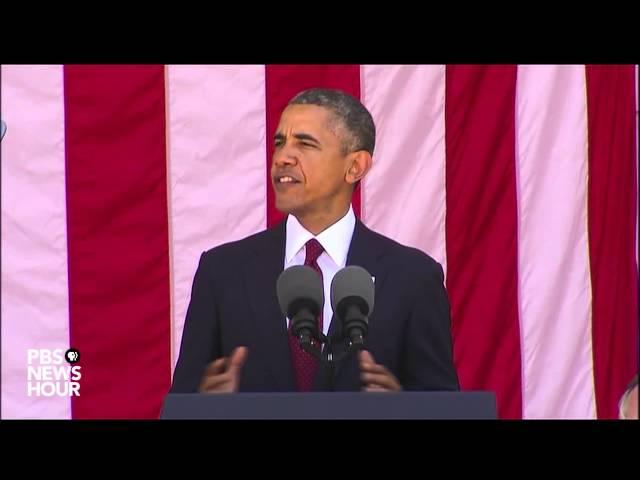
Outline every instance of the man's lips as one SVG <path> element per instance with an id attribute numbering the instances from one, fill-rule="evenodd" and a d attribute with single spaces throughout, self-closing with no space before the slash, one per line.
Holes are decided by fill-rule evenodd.
<path id="1" fill-rule="evenodd" d="M 277 185 L 290 185 L 294 184 L 301 183 L 301 182 L 297 176 L 289 174 L 278 174 L 274 176 L 274 183 Z"/>

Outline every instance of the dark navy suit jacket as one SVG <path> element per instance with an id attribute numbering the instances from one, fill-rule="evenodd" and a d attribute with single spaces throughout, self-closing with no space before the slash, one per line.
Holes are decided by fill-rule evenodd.
<path id="1" fill-rule="evenodd" d="M 239 390 L 254 392 L 296 391 L 288 340 L 286 320 L 279 307 L 276 292 L 276 281 L 284 267 L 286 221 L 276 226 L 242 240 L 216 247 L 202 254 L 194 279 L 179 355 L 171 389 L 172 394 L 196 392 L 206 365 L 217 358 L 230 355 L 236 346 L 248 346 L 248 357 L 241 371 Z M 419 250 L 404 246 L 369 229 L 357 219 L 346 263 L 363 267 L 375 277 L 375 301 L 364 346 L 377 362 L 387 367 L 397 378 L 405 390 L 459 390 L 458 378 L 454 367 L 449 303 L 443 282 L 443 271 L 439 263 Z M 333 389 L 341 391 L 360 390 L 362 386 L 356 355 L 349 355 L 333 372 Z M 319 368 L 314 390 L 327 390 L 327 372 Z M 340 340 L 333 347 L 335 355 L 346 349 L 346 340 Z M 332 320 L 328 335 L 336 335 L 337 320 Z"/>

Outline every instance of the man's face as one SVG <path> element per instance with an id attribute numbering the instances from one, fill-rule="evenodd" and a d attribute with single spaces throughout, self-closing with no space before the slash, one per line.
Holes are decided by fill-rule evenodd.
<path id="1" fill-rule="evenodd" d="M 343 127 L 333 119 L 331 112 L 327 109 L 316 105 L 290 105 L 282 114 L 274 139 L 275 147 L 272 161 L 271 176 L 276 198 L 276 208 L 282 212 L 297 215 L 304 215 L 309 213 L 336 214 L 347 205 L 350 199 L 352 188 L 345 178 L 348 167 L 348 155 L 343 155 L 342 143 Z"/>

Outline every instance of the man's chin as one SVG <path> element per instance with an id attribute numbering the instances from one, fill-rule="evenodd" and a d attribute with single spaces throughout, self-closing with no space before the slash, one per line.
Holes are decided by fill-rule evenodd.
<path id="1" fill-rule="evenodd" d="M 275 206 L 276 209 L 283 214 L 287 215 L 292 214 L 290 215 L 295 215 L 299 210 L 299 206 L 295 205 L 290 202 L 279 201 L 276 197 Z"/>

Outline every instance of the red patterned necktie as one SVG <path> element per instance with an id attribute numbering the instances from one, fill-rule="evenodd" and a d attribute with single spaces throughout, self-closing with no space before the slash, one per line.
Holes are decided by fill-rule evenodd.
<path id="1" fill-rule="evenodd" d="M 296 383 L 298 391 L 308 391 L 312 390 L 314 381 L 318 366 L 318 360 L 300 347 L 298 339 L 293 336 L 291 328 L 289 328 L 289 341 Z M 316 261 L 324 250 L 321 244 L 316 239 L 311 239 L 305 244 L 306 256 L 304 265 L 308 266 L 315 270 L 322 280 L 322 272 Z M 323 323 L 322 306 L 318 321 L 319 332 L 323 332 Z"/>

